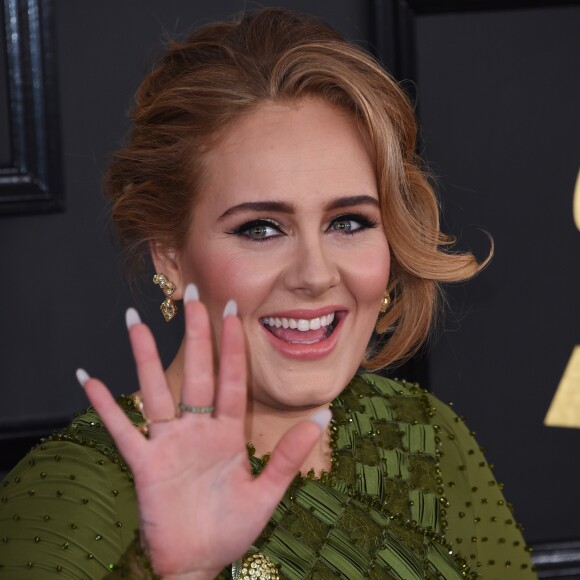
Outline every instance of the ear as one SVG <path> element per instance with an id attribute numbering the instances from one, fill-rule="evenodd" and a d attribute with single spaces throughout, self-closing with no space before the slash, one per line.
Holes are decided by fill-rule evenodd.
<path id="1" fill-rule="evenodd" d="M 175 286 L 175 291 L 172 298 L 176 300 L 182 300 L 184 291 L 184 277 L 176 251 L 151 241 L 150 246 L 151 256 L 156 273 L 160 274 L 164 274 L 167 279 Z"/>

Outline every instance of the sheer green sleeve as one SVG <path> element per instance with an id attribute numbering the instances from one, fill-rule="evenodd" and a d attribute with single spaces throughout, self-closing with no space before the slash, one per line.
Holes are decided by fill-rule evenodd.
<path id="1" fill-rule="evenodd" d="M 101 578 L 107 574 L 134 538 L 134 531 L 139 525 L 133 482 L 128 469 L 116 456 L 108 457 L 95 449 L 64 440 L 46 441 L 33 450 L 10 472 L 0 487 L 0 577 L 32 580 L 36 579 L 69 578 Z"/>
<path id="2" fill-rule="evenodd" d="M 452 409 L 429 394 L 429 399 L 435 413 L 433 420 L 442 454 L 440 458 L 440 469 L 446 504 L 447 528 L 445 533 L 455 550 L 465 557 L 469 566 L 486 580 L 531 580 L 537 577 L 533 569 L 528 549 L 512 513 L 511 506 L 506 501 L 476 440 L 463 421 Z"/>

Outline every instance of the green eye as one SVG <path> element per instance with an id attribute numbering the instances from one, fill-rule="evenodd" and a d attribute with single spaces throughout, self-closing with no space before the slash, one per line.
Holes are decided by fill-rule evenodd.
<path id="1" fill-rule="evenodd" d="M 345 215 L 337 216 L 331 223 L 329 229 L 339 233 L 350 234 L 354 234 L 370 228 L 374 228 L 378 226 L 378 222 L 375 221 L 368 218 L 363 215 L 353 214 L 347 214 Z"/>
<path id="2" fill-rule="evenodd" d="M 335 230 L 350 231 L 353 229 L 353 222 L 351 221 L 340 221 L 334 223 L 333 226 Z"/>
<path id="3" fill-rule="evenodd" d="M 341 232 L 350 232 L 355 231 L 361 228 L 362 226 L 358 220 L 354 219 L 341 218 L 334 221 L 331 226 L 333 230 Z"/>
<path id="4" fill-rule="evenodd" d="M 263 225 L 258 225 L 250 228 L 245 232 L 249 237 L 256 238 L 265 238 L 272 234 L 273 228 Z"/>
<path id="5" fill-rule="evenodd" d="M 252 240 L 261 241 L 265 241 L 278 236 L 282 234 L 280 227 L 276 224 L 267 220 L 256 220 L 243 224 L 234 230 L 235 234 Z"/>

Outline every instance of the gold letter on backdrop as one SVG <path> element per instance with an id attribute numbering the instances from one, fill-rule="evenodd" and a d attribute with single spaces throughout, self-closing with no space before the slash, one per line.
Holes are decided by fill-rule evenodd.
<path id="1" fill-rule="evenodd" d="M 548 426 L 571 427 L 580 428 L 580 346 L 576 346 L 573 351 L 546 416 L 545 423 Z M 574 221 L 578 230 L 580 230 L 580 172 L 579 170 L 576 182 L 574 194 L 573 207 L 573 211 Z M 580 269 L 580 264 L 575 266 Z"/>

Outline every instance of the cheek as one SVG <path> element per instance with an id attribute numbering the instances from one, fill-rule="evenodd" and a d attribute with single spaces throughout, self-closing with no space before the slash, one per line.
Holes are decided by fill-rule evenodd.
<path id="1" fill-rule="evenodd" d="M 368 303 L 379 308 L 380 303 L 388 284 L 390 269 L 390 257 L 389 246 L 385 240 L 375 246 L 362 249 L 356 256 L 352 256 L 350 262 L 349 271 L 354 284 L 356 284 L 356 293 L 361 303 Z"/>
<path id="2" fill-rule="evenodd" d="M 229 299 L 235 299 L 238 305 L 238 310 L 241 315 L 252 313 L 270 291 L 274 274 L 264 261 L 260 261 L 238 252 L 217 251 L 200 253 L 191 253 L 188 259 L 188 274 L 191 280 L 198 286 L 201 299 L 208 308 L 214 329 L 217 333 L 221 324 L 223 309 Z"/>
<path id="3" fill-rule="evenodd" d="M 221 323 L 223 316 L 223 310 L 228 300 L 234 297 L 231 290 L 236 287 L 236 281 L 232 278 L 235 274 L 236 270 L 230 260 L 222 254 L 208 251 L 202 252 L 189 251 L 182 266 L 186 277 L 185 283 L 192 282 L 198 287 L 201 302 L 207 307 L 214 335 L 215 343 L 219 344 L 221 333 Z"/>

